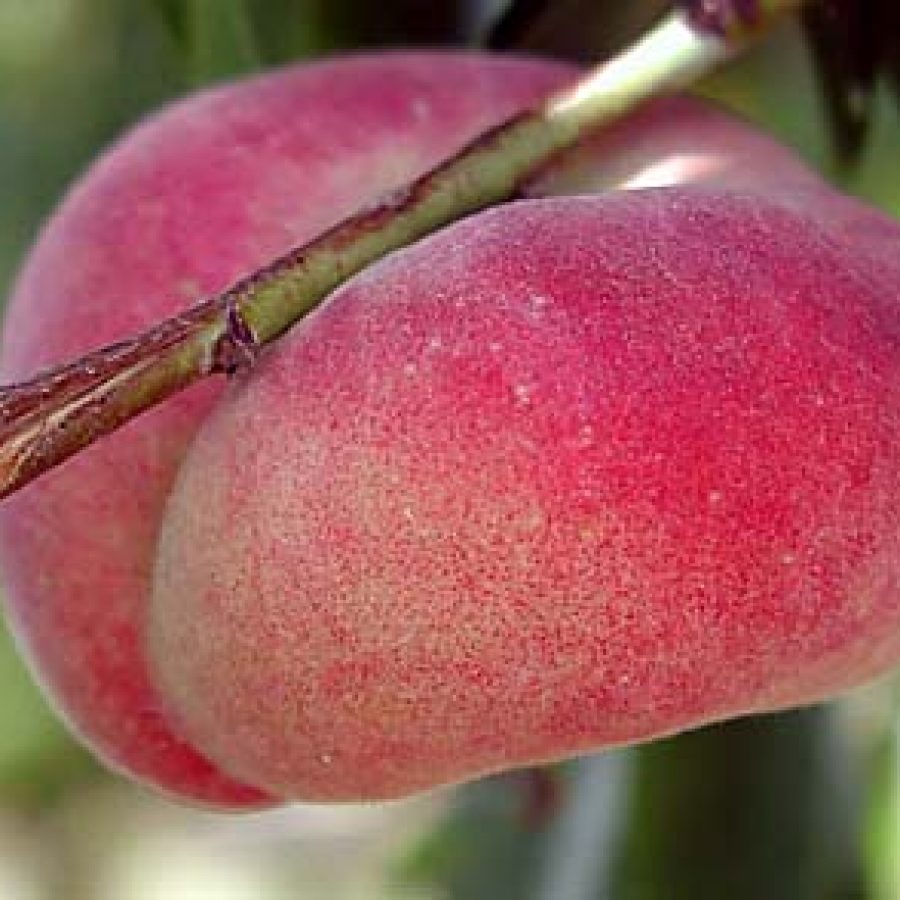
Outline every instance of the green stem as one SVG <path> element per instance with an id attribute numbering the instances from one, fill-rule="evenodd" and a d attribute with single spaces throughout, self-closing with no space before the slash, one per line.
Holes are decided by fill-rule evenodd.
<path id="1" fill-rule="evenodd" d="M 374 261 L 462 217 L 519 195 L 542 168 L 588 133 L 619 118 L 646 99 L 681 88 L 730 58 L 784 15 L 798 8 L 803 0 L 769 0 L 754 6 L 752 16 L 724 1 L 710 18 L 709 4 L 688 4 L 706 11 L 701 19 L 689 11 L 676 11 L 631 47 L 532 111 L 480 136 L 454 157 L 378 207 L 355 215 L 309 244 L 282 257 L 225 292 L 127 342 L 91 354 L 78 361 L 0 391 L 0 497 L 6 496 L 115 428 L 197 380 L 215 372 L 231 373 L 250 366 L 259 347 L 277 338 L 345 280 Z"/>

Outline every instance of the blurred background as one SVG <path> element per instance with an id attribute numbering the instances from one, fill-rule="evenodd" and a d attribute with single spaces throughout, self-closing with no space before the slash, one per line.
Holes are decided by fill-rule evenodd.
<path id="1" fill-rule="evenodd" d="M 0 633 L 0 900 L 235 900 L 297 898 L 429 900 L 623 900 L 753 898 L 900 900 L 900 682 L 888 680 L 826 707 L 718 726 L 638 749 L 617 751 L 547 770 L 513 774 L 402 803 L 354 807 L 295 806 L 270 813 L 228 817 L 179 808 L 101 771 L 59 726 L 31 682 L 6 635 Z M 505 19 L 502 0 L 100 0 L 0 0 L 0 296 L 6 296 L 19 262 L 44 217 L 73 178 L 104 145 L 151 108 L 202 84 L 291 60 L 364 47 L 419 44 L 478 45 L 499 20 L 494 41 L 578 59 L 597 59 L 629 40 L 661 13 L 663 2 L 605 3 L 587 0 L 531 4 L 534 16 Z M 827 127 L 822 92 L 799 28 L 787 26 L 742 61 L 697 87 L 772 130 L 843 187 L 900 216 L 900 115 L 886 88 L 875 90 L 869 134 L 855 163 L 840 162 Z"/>

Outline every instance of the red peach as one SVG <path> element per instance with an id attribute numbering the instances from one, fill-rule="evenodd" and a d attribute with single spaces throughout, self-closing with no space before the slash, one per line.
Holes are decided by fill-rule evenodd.
<path id="1" fill-rule="evenodd" d="M 745 165 L 703 170 L 697 184 L 513 203 L 468 219 L 374 265 L 329 298 L 222 399 L 187 453 L 164 516 L 154 578 L 149 637 L 157 682 L 185 734 L 223 769 L 278 796 L 312 799 L 383 798 L 620 743 L 647 739 L 726 717 L 814 702 L 882 673 L 900 661 L 900 271 L 884 250 L 900 243 L 898 224 L 838 195 L 761 137 L 748 157 L 734 131 L 710 126 L 710 150 L 739 153 Z"/>

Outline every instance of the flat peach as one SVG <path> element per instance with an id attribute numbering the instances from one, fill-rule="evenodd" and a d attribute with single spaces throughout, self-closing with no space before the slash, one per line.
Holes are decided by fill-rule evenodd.
<path id="1" fill-rule="evenodd" d="M 470 218 L 376 264 L 331 297 L 225 396 L 188 453 L 166 510 L 154 582 L 150 637 L 157 681 L 190 738 L 226 770 L 279 796 L 324 800 L 391 797 L 504 769 L 654 737 L 721 718 L 815 702 L 884 672 L 900 660 L 900 333 L 897 265 L 879 258 L 887 235 L 900 239 L 900 227 L 810 178 L 790 178 L 790 192 L 772 171 L 772 196 L 742 175 L 736 188 L 724 182 L 519 202 Z"/>

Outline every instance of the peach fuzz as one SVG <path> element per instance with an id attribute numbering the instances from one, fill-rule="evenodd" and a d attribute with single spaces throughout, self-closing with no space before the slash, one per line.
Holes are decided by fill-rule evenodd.
<path id="1" fill-rule="evenodd" d="M 560 64 L 465 55 L 398 54 L 298 66 L 203 93 L 178 103 L 143 124 L 102 157 L 73 190 L 44 229 L 19 278 L 6 314 L 0 373 L 4 382 L 23 378 L 103 344 L 125 338 L 205 294 L 216 291 L 431 166 L 481 130 L 532 103 L 572 74 Z M 267 802 L 263 792 L 237 781 L 201 755 L 173 724 L 146 667 L 144 631 L 156 543 L 165 501 L 184 453 L 222 388 L 208 382 L 164 404 L 0 506 L 0 551 L 10 623 L 46 693 L 80 737 L 112 766 L 150 785 L 202 804 L 241 808 Z M 218 541 L 216 528 L 202 541 Z"/>
<path id="2" fill-rule="evenodd" d="M 900 661 L 900 270 L 884 250 L 900 242 L 898 224 L 837 194 L 768 140 L 746 133 L 753 154 L 742 153 L 741 126 L 682 105 L 707 164 L 679 170 L 650 151 L 633 166 L 615 156 L 616 138 L 603 138 L 619 181 L 670 185 L 596 195 L 519 201 L 472 217 L 377 263 L 336 292 L 224 396 L 193 442 L 169 497 L 156 561 L 148 638 L 157 683 L 186 736 L 231 774 L 278 796 L 325 800 L 389 798 L 503 769 L 654 737 L 722 718 L 818 701 L 881 674 Z M 654 146 L 672 162 L 686 148 L 674 102 L 643 114 L 660 123 Z M 589 173 L 549 174 L 547 184 L 582 189 Z"/>

